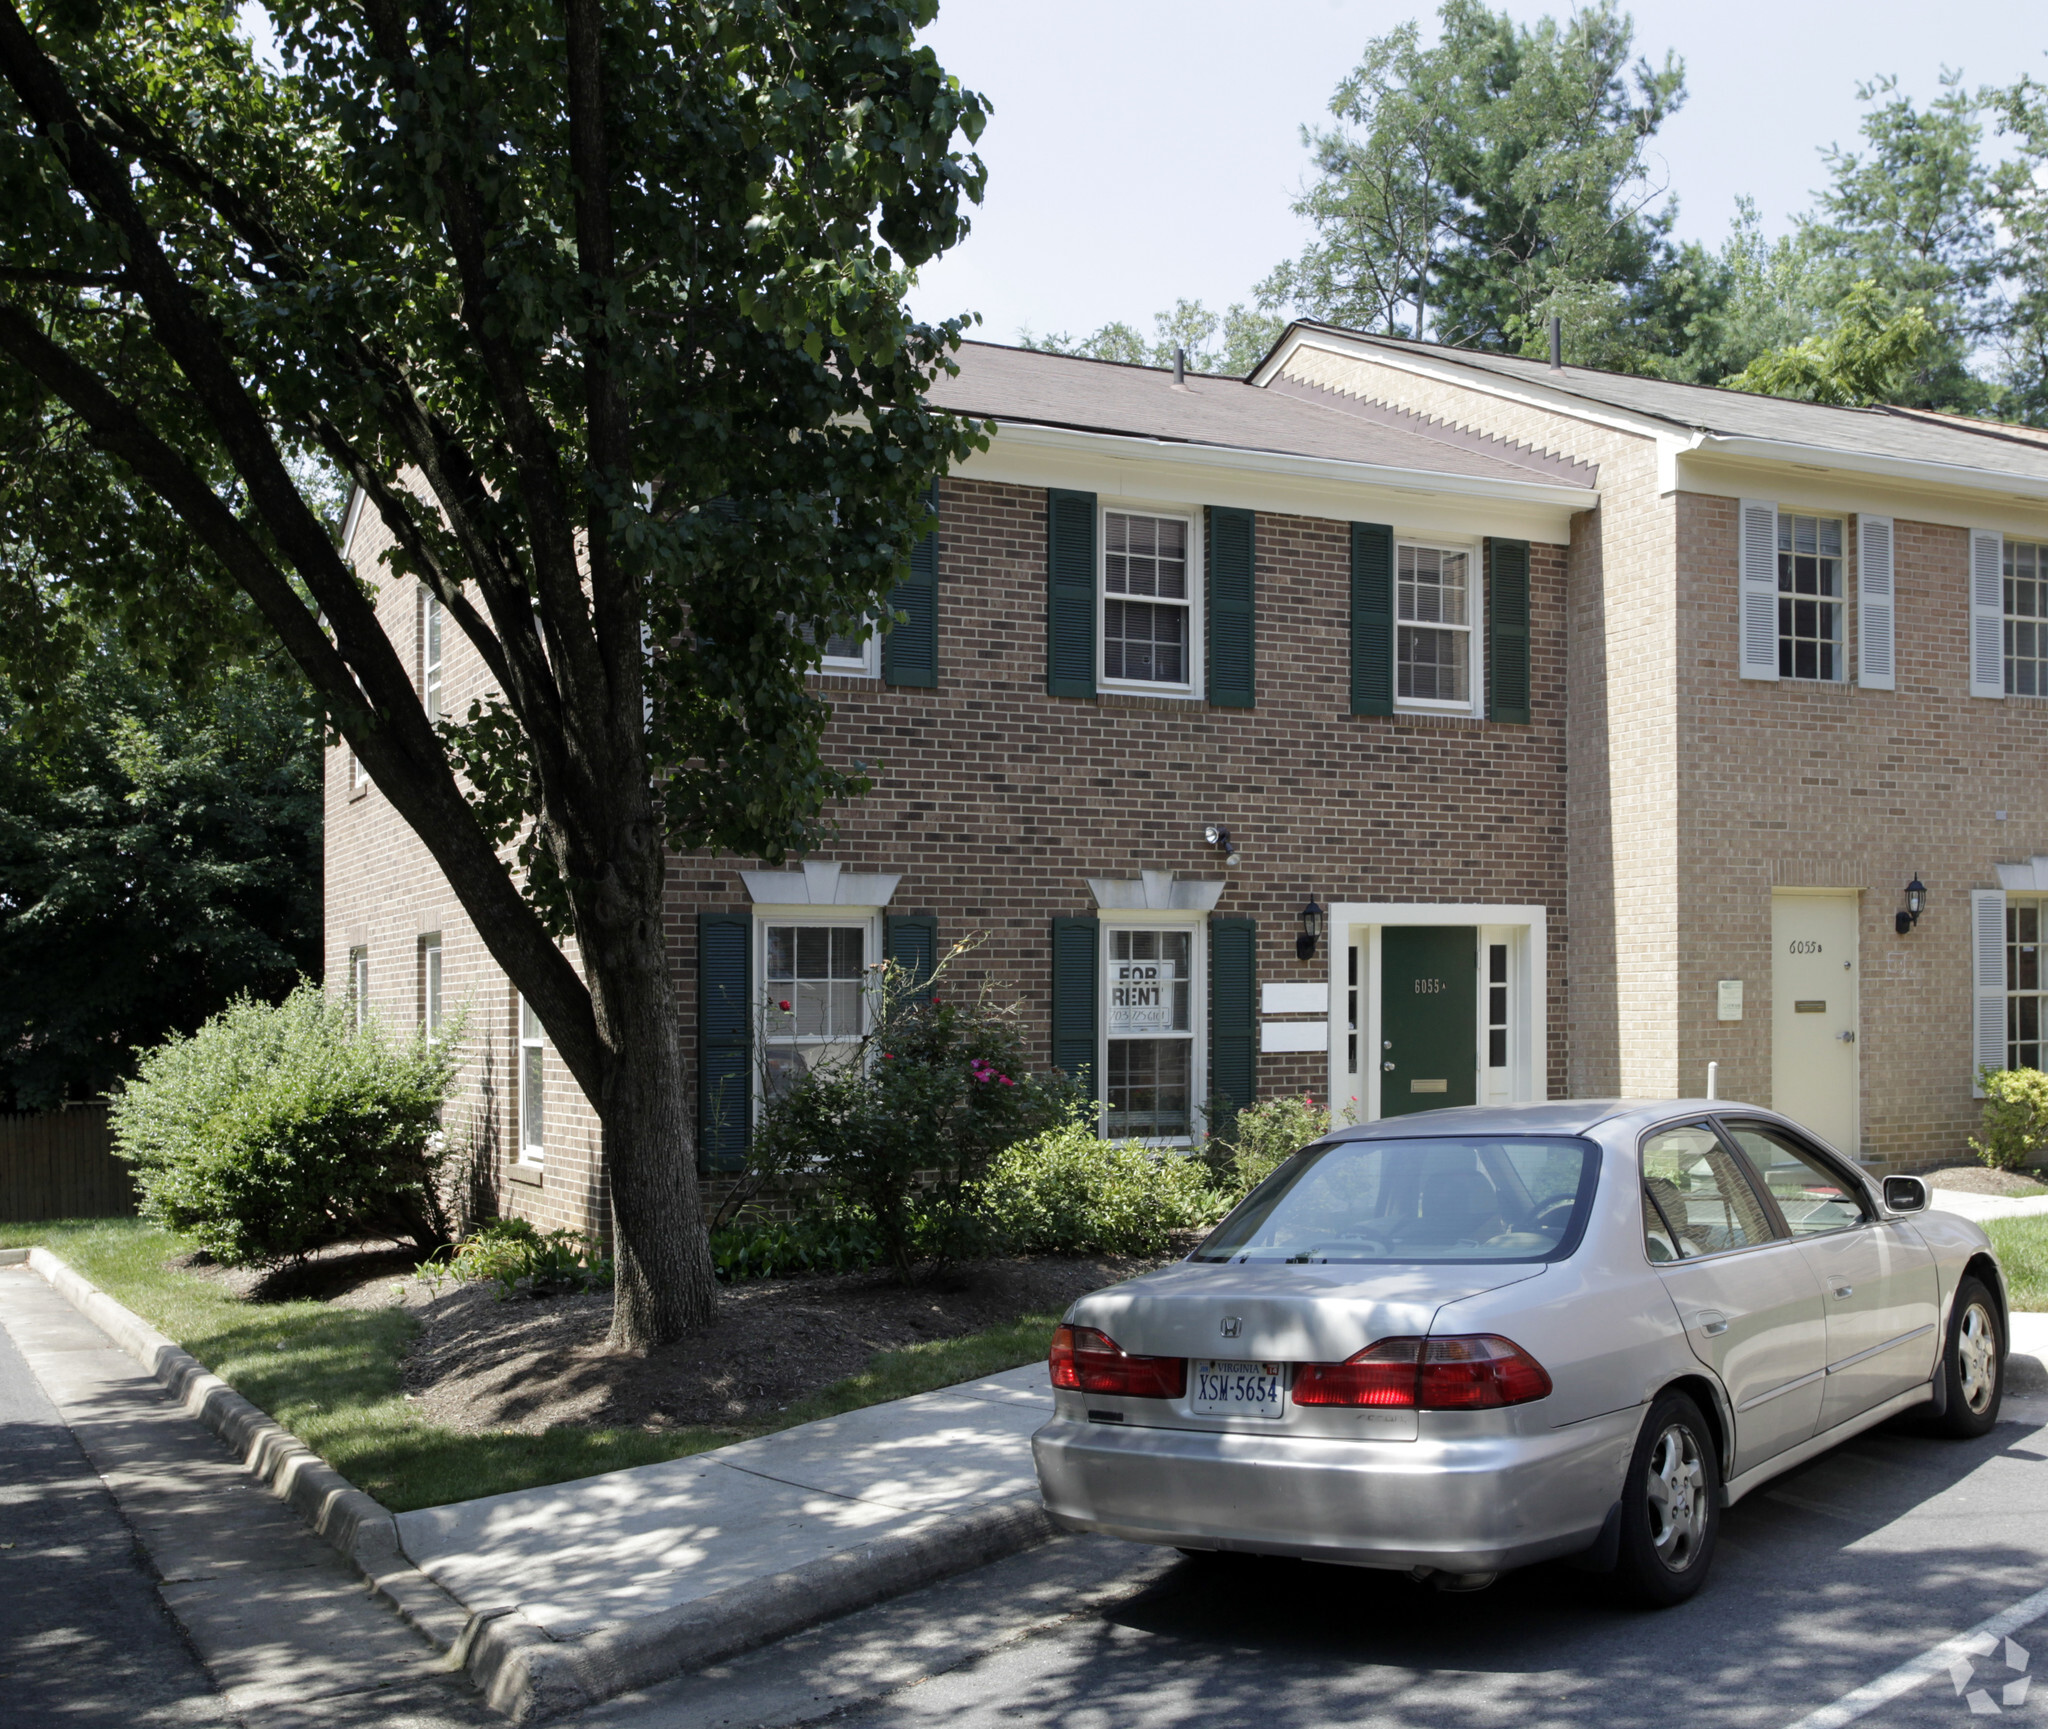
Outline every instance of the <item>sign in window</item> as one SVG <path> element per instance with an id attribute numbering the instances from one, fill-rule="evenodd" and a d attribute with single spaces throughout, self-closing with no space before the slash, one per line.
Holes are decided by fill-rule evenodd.
<path id="1" fill-rule="evenodd" d="M 1178 1140 L 1192 1134 L 1194 1027 L 1193 931 L 1187 930 L 1125 930 L 1109 932 L 1107 968 L 1106 1132 L 1113 1137 Z"/>

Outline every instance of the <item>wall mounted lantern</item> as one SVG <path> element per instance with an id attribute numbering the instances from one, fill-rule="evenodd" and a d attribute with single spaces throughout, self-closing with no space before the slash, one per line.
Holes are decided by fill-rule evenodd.
<path id="1" fill-rule="evenodd" d="M 1895 914 L 1895 932 L 1904 936 L 1914 928 L 1924 908 L 1926 887 L 1916 875 L 1905 889 L 1906 909 Z"/>
<path id="2" fill-rule="evenodd" d="M 1325 912 L 1312 895 L 1298 915 L 1301 931 L 1296 940 L 1297 958 L 1305 962 L 1314 957 L 1324 926 Z"/>
<path id="3" fill-rule="evenodd" d="M 1224 855 L 1223 862 L 1227 869 L 1240 864 L 1241 852 L 1226 827 L 1211 823 L 1204 830 L 1206 841 Z"/>

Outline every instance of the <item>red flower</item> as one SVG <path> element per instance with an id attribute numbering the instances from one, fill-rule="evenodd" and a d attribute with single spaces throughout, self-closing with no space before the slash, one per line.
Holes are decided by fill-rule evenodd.
<path id="1" fill-rule="evenodd" d="M 791 1008 L 791 1004 L 789 1000 L 783 998 L 778 1005 L 781 1012 L 789 1012 Z"/>

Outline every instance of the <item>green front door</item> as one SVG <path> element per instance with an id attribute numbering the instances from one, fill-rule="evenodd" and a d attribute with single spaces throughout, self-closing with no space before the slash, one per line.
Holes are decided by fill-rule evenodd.
<path id="1" fill-rule="evenodd" d="M 1476 981 L 1477 931 L 1475 927 L 1389 927 L 1383 928 L 1381 940 L 1382 1032 L 1380 1112 L 1382 1118 L 1476 1102 Z"/>

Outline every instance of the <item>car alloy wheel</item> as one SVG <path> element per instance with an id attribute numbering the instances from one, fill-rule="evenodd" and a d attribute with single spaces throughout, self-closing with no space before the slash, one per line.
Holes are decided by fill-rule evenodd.
<path id="1" fill-rule="evenodd" d="M 1667 1424 L 1651 1448 L 1645 1485 L 1651 1539 L 1659 1560 L 1673 1573 L 1685 1572 L 1699 1558 L 1707 1527 L 1711 1492 L 1701 1443 L 1688 1424 L 1677 1422 Z"/>
<path id="2" fill-rule="evenodd" d="M 1965 1310 L 1957 1335 L 1956 1364 L 1960 1392 L 1963 1402 L 1973 1415 L 1980 1416 L 1989 1408 L 1997 1388 L 1999 1350 L 1996 1324 L 1984 1302 L 1972 1301 Z"/>

